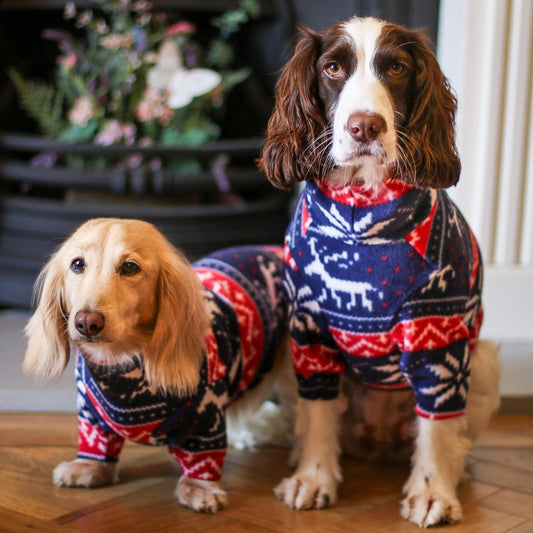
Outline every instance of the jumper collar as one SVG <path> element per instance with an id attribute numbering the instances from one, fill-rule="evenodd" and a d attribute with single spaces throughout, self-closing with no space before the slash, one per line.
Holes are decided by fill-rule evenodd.
<path id="1" fill-rule="evenodd" d="M 341 186 L 334 186 L 329 183 L 327 177 L 317 178 L 315 181 L 320 190 L 327 196 L 336 202 L 353 207 L 369 207 L 379 205 L 394 200 L 412 189 L 413 185 L 406 184 L 397 179 L 391 174 L 386 180 L 374 187 L 370 187 L 363 184 L 352 184 Z"/>
<path id="2" fill-rule="evenodd" d="M 313 226 L 320 232 L 349 242 L 374 243 L 396 241 L 400 239 L 409 239 L 413 236 L 419 237 L 421 227 L 426 228 L 419 252 L 425 250 L 431 224 L 428 218 L 432 219 L 435 213 L 434 208 L 437 197 L 436 191 L 429 189 L 422 189 L 394 180 L 387 180 L 376 194 L 372 194 L 362 186 L 355 185 L 339 188 L 329 187 L 324 179 L 308 183 L 303 209 L 302 231 L 304 235 L 313 220 Z"/>

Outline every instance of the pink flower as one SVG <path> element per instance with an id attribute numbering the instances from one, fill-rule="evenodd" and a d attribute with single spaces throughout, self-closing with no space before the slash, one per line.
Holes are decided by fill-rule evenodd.
<path id="1" fill-rule="evenodd" d="M 104 20 L 98 20 L 96 24 L 96 29 L 97 33 L 104 34 L 105 34 L 109 31 L 109 27 L 108 26 Z"/>
<path id="2" fill-rule="evenodd" d="M 148 1 L 144 0 L 140 0 L 136 2 L 131 6 L 134 11 L 140 12 L 144 12 L 149 10 L 152 9 L 152 3 Z"/>
<path id="3" fill-rule="evenodd" d="M 121 139 L 122 135 L 122 131 L 119 121 L 113 120 L 107 123 L 103 131 L 97 135 L 94 140 L 95 143 L 106 146 L 113 144 L 117 142 Z"/>
<path id="4" fill-rule="evenodd" d="M 131 154 L 126 157 L 126 164 L 128 168 L 133 169 L 140 167 L 142 163 L 142 156 L 134 153 L 135 154 Z"/>
<path id="5" fill-rule="evenodd" d="M 165 33 L 167 37 L 178 35 L 195 33 L 196 29 L 194 25 L 186 21 L 181 21 L 167 28 Z"/>
<path id="6" fill-rule="evenodd" d="M 170 121 L 174 115 L 174 110 L 169 107 L 165 105 L 161 105 L 158 111 L 158 118 L 161 125 L 166 126 L 167 126 Z"/>
<path id="7" fill-rule="evenodd" d="M 134 144 L 135 140 L 136 127 L 132 124 L 130 123 L 126 123 L 128 124 L 122 124 L 122 135 L 124 140 L 127 145 L 131 145 Z"/>
<path id="8" fill-rule="evenodd" d="M 135 117 L 141 122 L 146 122 L 157 119 L 162 125 L 167 125 L 173 116 L 175 111 L 165 104 L 166 96 L 166 92 L 161 91 L 148 87 L 145 91 L 142 99 L 135 110 Z"/>
<path id="9" fill-rule="evenodd" d="M 86 126 L 90 119 L 94 118 L 95 114 L 95 110 L 94 105 L 91 99 L 86 96 L 82 96 L 77 99 L 73 107 L 69 112 L 68 117 L 71 123 L 78 125 L 82 127 Z"/>
<path id="10" fill-rule="evenodd" d="M 93 14 L 91 10 L 89 10 L 80 14 L 78 18 L 77 19 L 75 26 L 78 28 L 82 28 L 86 26 L 91 22 L 93 18 Z"/>
<path id="11" fill-rule="evenodd" d="M 105 36 L 100 39 L 100 44 L 104 47 L 110 50 L 117 50 L 121 48 L 129 48 L 133 46 L 134 42 L 134 37 L 130 32 L 125 34 L 109 34 Z"/>
<path id="12" fill-rule="evenodd" d="M 151 138 L 147 137 L 142 137 L 139 141 L 138 143 L 140 147 L 147 147 L 153 145 L 153 141 Z"/>
<path id="13" fill-rule="evenodd" d="M 144 91 L 143 98 L 139 103 L 135 111 L 135 115 L 139 121 L 146 122 L 157 118 L 159 112 L 159 108 L 162 102 L 163 98 L 159 91 L 158 91 L 149 87 Z"/>
<path id="14" fill-rule="evenodd" d="M 70 69 L 74 67 L 75 66 L 77 62 L 77 58 L 76 54 L 72 53 L 71 54 L 65 55 L 58 58 L 58 64 L 62 67 L 66 69 Z"/>
<path id="15" fill-rule="evenodd" d="M 116 120 L 111 120 L 106 123 L 104 130 L 97 135 L 94 140 L 95 143 L 106 146 L 117 143 L 123 139 L 127 145 L 132 145 L 134 142 L 134 138 L 136 130 L 135 126 L 132 124 L 124 124 Z"/>
<path id="16" fill-rule="evenodd" d="M 135 111 L 135 115 L 137 119 L 141 122 L 148 122 L 154 118 L 154 106 L 150 102 L 146 100 L 142 100 L 138 105 Z"/>
<path id="17" fill-rule="evenodd" d="M 74 2 L 70 1 L 65 5 L 64 14 L 64 18 L 68 20 L 69 19 L 73 19 L 76 15 L 77 11 Z"/>

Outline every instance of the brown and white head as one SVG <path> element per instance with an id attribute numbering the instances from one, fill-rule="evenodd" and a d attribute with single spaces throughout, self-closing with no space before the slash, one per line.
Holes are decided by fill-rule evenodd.
<path id="1" fill-rule="evenodd" d="M 103 365 L 126 365 L 142 353 L 147 378 L 154 387 L 178 394 L 185 394 L 194 390 L 198 383 L 208 317 L 199 280 L 187 261 L 154 226 L 140 220 L 101 218 L 85 222 L 62 244 L 41 271 L 35 287 L 38 304 L 26 327 L 28 345 L 23 365 L 24 373 L 47 378 L 59 377 L 69 360 L 71 344 L 78 348 L 90 362 Z"/>
<path id="2" fill-rule="evenodd" d="M 359 182 L 374 188 L 390 176 L 420 187 L 444 188 L 455 184 L 460 175 L 460 164 L 455 145 L 455 121 L 456 101 L 431 49 L 429 40 L 423 32 L 409 29 L 373 18 L 355 17 L 318 33 L 305 28 L 292 58 L 285 66 L 277 83 L 275 108 L 268 124 L 267 138 L 259 165 L 277 187 L 289 189 L 299 181 L 325 177 L 333 184 L 345 185 Z"/>

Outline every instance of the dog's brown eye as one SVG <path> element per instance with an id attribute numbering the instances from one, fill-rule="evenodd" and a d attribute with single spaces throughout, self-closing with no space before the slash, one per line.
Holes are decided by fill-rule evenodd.
<path id="1" fill-rule="evenodd" d="M 325 70 L 328 75 L 332 77 L 337 77 L 341 75 L 343 71 L 340 65 L 336 61 L 332 61 L 326 65 Z"/>
<path id="2" fill-rule="evenodd" d="M 70 268 L 74 273 L 79 274 L 83 273 L 85 269 L 85 263 L 83 259 L 79 258 L 78 258 L 74 260 L 73 260 L 71 264 Z"/>
<path id="3" fill-rule="evenodd" d="M 140 268 L 135 262 L 131 261 L 126 261 L 121 265 L 120 269 L 120 273 L 123 275 L 128 276 L 132 276 L 140 272 Z"/>
<path id="4" fill-rule="evenodd" d="M 393 76 L 398 76 L 402 74 L 405 70 L 406 67 L 401 63 L 400 62 L 396 62 L 391 65 L 388 70 L 388 73 Z"/>

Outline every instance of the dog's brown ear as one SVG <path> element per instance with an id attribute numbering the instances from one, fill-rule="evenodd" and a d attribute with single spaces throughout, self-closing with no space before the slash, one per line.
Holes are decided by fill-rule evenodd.
<path id="1" fill-rule="evenodd" d="M 455 127 L 456 99 L 447 80 L 442 72 L 435 56 L 431 50 L 429 38 L 422 31 L 412 30 L 408 36 L 409 48 L 416 61 L 415 97 L 405 129 L 406 133 L 399 141 L 405 144 L 402 148 L 406 168 L 402 170 L 402 177 L 418 186 L 438 188 L 446 188 L 456 183 L 459 178 L 461 166 L 455 143 Z"/>
<path id="2" fill-rule="evenodd" d="M 276 186 L 283 189 L 291 189 L 295 183 L 321 175 L 323 161 L 316 149 L 317 140 L 327 127 L 319 96 L 315 64 L 319 55 L 322 38 L 320 34 L 304 28 L 302 38 L 298 43 L 293 56 L 283 69 L 276 85 L 276 97 L 275 106 L 268 124 L 266 141 L 263 148 L 262 157 L 259 161 L 259 168 L 264 171 L 269 180 Z"/>
<path id="3" fill-rule="evenodd" d="M 153 335 L 144 352 L 144 360 L 148 381 L 162 391 L 184 396 L 195 391 L 199 381 L 200 369 L 204 354 L 204 346 L 208 323 L 208 314 L 202 291 L 202 285 L 187 260 L 167 243 L 168 250 L 162 255 L 158 285 L 158 307 Z"/>
<path id="4" fill-rule="evenodd" d="M 22 367 L 24 374 L 51 379 L 59 377 L 67 365 L 70 354 L 70 347 L 67 329 L 67 319 L 63 304 L 64 286 L 62 263 L 59 250 L 43 268 L 35 284 L 34 291 L 34 299 L 38 300 L 38 304 L 32 316 L 25 327 L 25 333 L 28 339 L 27 349 Z"/>

